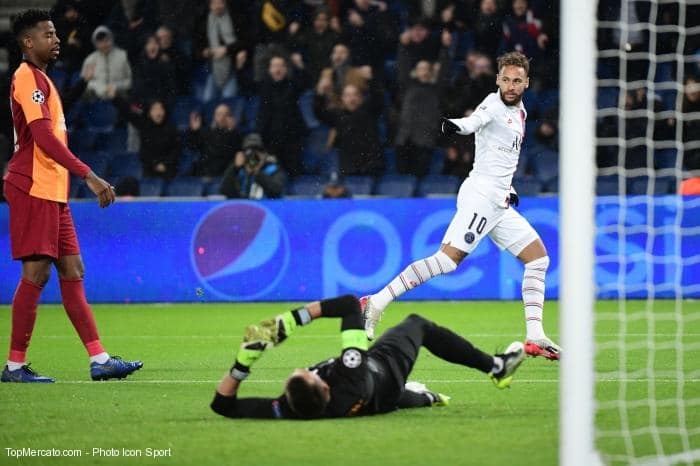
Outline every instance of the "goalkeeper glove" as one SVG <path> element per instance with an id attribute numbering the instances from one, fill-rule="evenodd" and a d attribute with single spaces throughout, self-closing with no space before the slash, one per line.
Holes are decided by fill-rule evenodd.
<path id="1" fill-rule="evenodd" d="M 310 322 L 311 318 L 305 308 L 286 312 L 273 318 L 262 321 L 259 325 L 251 325 L 246 328 L 243 340 L 236 357 L 236 361 L 231 370 L 231 376 L 241 381 L 250 374 L 250 368 L 261 356 L 268 347 L 278 345 L 291 335 L 297 326 L 304 325 Z"/>
<path id="2" fill-rule="evenodd" d="M 451 135 L 456 133 L 460 130 L 459 126 L 458 126 L 447 118 L 442 117 L 440 121 L 441 121 L 441 132 L 445 135 Z"/>
<path id="3" fill-rule="evenodd" d="M 508 201 L 509 201 L 509 205 L 516 206 L 516 208 L 519 204 L 519 196 L 513 187 L 511 185 Z"/>

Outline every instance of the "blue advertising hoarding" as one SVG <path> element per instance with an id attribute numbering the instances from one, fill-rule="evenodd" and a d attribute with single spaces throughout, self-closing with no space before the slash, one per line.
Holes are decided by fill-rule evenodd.
<path id="1" fill-rule="evenodd" d="M 414 199 L 243 201 L 121 201 L 103 211 L 93 202 L 71 203 L 86 268 L 86 289 L 91 302 L 307 301 L 348 292 L 360 295 L 378 290 L 411 262 L 434 253 L 454 212 L 455 199 Z M 599 298 L 656 296 L 660 298 L 677 296 L 700 297 L 700 198 L 642 197 L 604 197 L 597 200 L 596 275 Z M 519 299 L 523 265 L 486 239 L 455 272 L 435 279 L 405 295 L 405 299 Z M 559 297 L 558 197 L 524 199 L 520 211 L 540 233 L 551 257 L 546 293 L 549 300 Z M 10 260 L 6 204 L 0 210 L 0 303 L 10 303 L 20 271 L 19 264 Z M 42 302 L 61 302 L 57 281 L 54 276 L 43 294 Z"/>

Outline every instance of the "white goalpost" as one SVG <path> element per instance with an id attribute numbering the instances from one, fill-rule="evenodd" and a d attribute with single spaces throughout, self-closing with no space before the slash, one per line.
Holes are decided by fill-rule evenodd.
<path id="1" fill-rule="evenodd" d="M 560 410 L 559 464 L 563 466 L 631 465 L 642 466 L 700 465 L 700 303 L 691 299 L 700 297 L 700 197 L 684 197 L 677 194 L 682 179 L 700 176 L 700 169 L 691 162 L 700 148 L 700 134 L 685 124 L 700 120 L 700 113 L 688 104 L 686 77 L 695 74 L 695 84 L 700 80 L 700 0 L 642 0 L 590 1 L 562 0 L 560 66 L 560 327 L 562 348 L 559 406 Z"/>
<path id="2" fill-rule="evenodd" d="M 595 466 L 594 442 L 593 401 L 594 378 L 593 361 L 594 244 L 595 160 L 595 1 L 562 0 L 561 9 L 560 90 L 560 271 L 560 323 L 561 343 L 564 350 L 561 362 L 560 381 L 560 465 L 573 466 Z"/>

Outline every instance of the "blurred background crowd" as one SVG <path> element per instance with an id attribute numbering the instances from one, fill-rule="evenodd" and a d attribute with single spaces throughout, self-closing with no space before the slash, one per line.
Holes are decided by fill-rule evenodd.
<path id="1" fill-rule="evenodd" d="M 120 196 L 223 196 L 245 198 L 453 195 L 473 165 L 474 137 L 440 137 L 439 116 L 467 117 L 486 95 L 495 90 L 496 56 L 515 49 L 531 58 L 530 86 L 524 98 L 528 114 L 527 131 L 514 184 L 523 196 L 558 192 L 559 6 L 558 0 L 64 0 L 45 2 L 35 0 L 4 4 L 4 71 L 0 77 L 0 94 L 8 96 L 12 73 L 21 59 L 8 28 L 11 13 L 29 6 L 51 8 L 61 45 L 60 59 L 48 71 L 64 100 L 71 150 L 117 187 Z M 675 193 L 681 170 L 688 175 L 700 169 L 699 34 L 684 36 L 670 30 L 650 38 L 646 30 L 634 28 L 623 36 L 604 24 L 620 21 L 621 0 L 603 0 L 599 4 L 598 63 L 598 194 L 647 192 L 649 179 L 654 178 L 654 193 Z M 666 3 L 656 6 L 644 1 L 629 3 L 628 23 L 653 22 L 658 26 L 679 24 L 678 4 Z M 3 106 L 0 124 L 0 165 L 11 155 L 13 135 L 9 108 Z M 72 183 L 72 198 L 91 196 L 81 182 Z M 688 6 L 686 23 L 700 13 Z M 619 66 L 622 48 L 628 55 L 624 66 Z M 618 78 L 628 83 L 621 92 Z M 651 61 L 649 51 L 662 58 Z"/>

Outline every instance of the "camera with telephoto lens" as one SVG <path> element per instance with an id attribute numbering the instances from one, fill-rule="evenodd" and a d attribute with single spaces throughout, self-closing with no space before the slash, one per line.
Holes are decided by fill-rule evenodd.
<path id="1" fill-rule="evenodd" d="M 260 162 L 261 158 L 260 148 L 254 147 L 249 147 L 244 150 L 245 164 L 248 168 L 254 168 L 258 166 Z"/>

